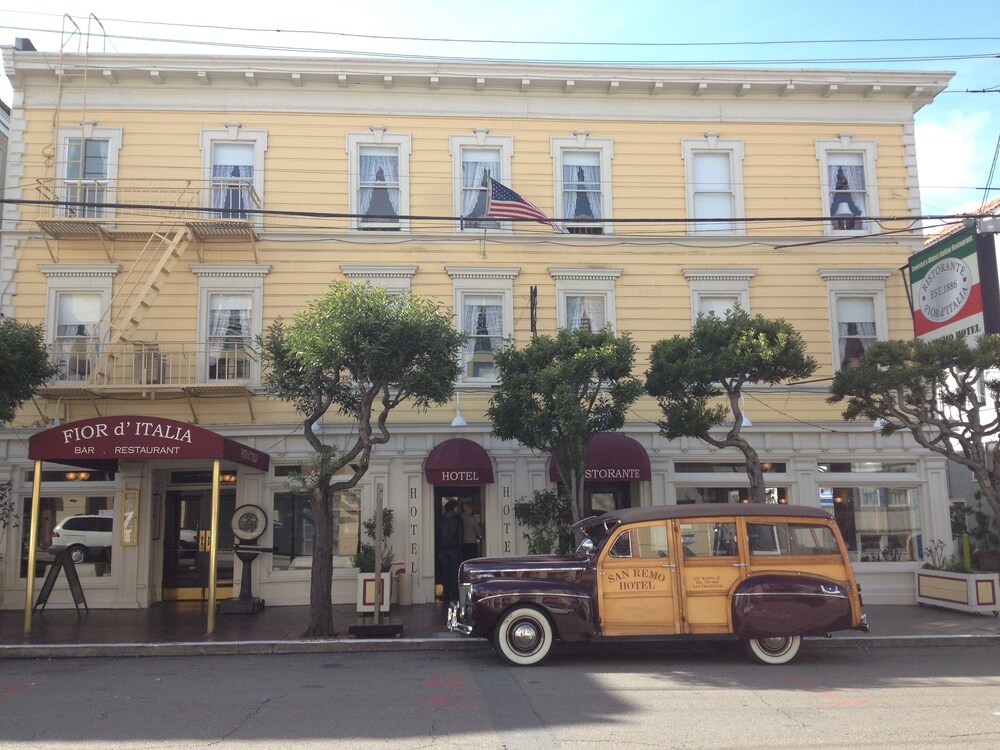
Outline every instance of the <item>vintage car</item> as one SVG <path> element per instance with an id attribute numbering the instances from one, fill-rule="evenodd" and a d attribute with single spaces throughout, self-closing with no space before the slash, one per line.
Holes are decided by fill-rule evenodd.
<path id="1" fill-rule="evenodd" d="M 625 509 L 582 520 L 573 527 L 585 536 L 575 554 L 473 559 L 462 563 L 459 572 L 460 600 L 449 605 L 448 629 L 490 640 L 504 659 L 515 665 L 537 665 L 547 657 L 556 638 L 569 642 L 619 639 L 680 640 L 717 640 L 741 642 L 752 657 L 766 664 L 785 664 L 797 656 L 803 635 L 824 635 L 844 629 L 867 630 L 859 589 L 841 536 L 832 516 L 817 508 L 764 504 L 657 506 Z"/>

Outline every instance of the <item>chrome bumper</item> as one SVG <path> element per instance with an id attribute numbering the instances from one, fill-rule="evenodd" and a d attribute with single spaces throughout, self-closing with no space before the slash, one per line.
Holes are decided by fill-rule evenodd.
<path id="1" fill-rule="evenodd" d="M 462 615 L 460 602 L 454 601 L 449 604 L 447 616 L 447 629 L 452 632 L 459 632 L 466 635 L 471 634 L 473 626 L 462 623 Z"/>

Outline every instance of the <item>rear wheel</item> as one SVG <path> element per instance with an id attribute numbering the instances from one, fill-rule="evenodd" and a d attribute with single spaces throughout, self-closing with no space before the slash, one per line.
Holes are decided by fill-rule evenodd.
<path id="1" fill-rule="evenodd" d="M 773 665 L 779 665 L 789 663 L 796 657 L 801 645 L 801 636 L 784 636 L 767 638 L 751 639 L 745 642 L 747 653 L 756 660 L 764 664 Z"/>
<path id="2" fill-rule="evenodd" d="M 67 550 L 68 555 L 74 564 L 83 564 L 88 558 L 88 552 L 86 548 L 80 545 L 74 545 Z"/>
<path id="3" fill-rule="evenodd" d="M 547 617 L 539 611 L 530 607 L 518 607 L 507 613 L 500 621 L 494 633 L 494 646 L 504 659 L 513 665 L 524 666 L 539 664 L 549 655 L 553 640 L 553 631 Z"/>

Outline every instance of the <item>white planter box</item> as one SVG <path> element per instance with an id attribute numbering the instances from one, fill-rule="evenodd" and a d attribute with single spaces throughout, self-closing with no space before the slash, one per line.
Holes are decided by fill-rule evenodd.
<path id="1" fill-rule="evenodd" d="M 357 612 L 375 612 L 375 604 L 378 597 L 377 588 L 381 594 L 381 601 L 380 612 L 386 612 L 390 611 L 390 585 L 391 581 L 389 572 L 380 573 L 381 585 L 376 585 L 376 573 L 358 573 L 357 580 Z"/>
<path id="2" fill-rule="evenodd" d="M 1000 614 L 1000 604 L 998 604 L 998 592 L 1000 592 L 1000 576 L 996 573 L 957 573 L 935 570 L 919 569 L 915 571 L 916 581 L 916 603 L 945 607 L 967 612 Z"/>

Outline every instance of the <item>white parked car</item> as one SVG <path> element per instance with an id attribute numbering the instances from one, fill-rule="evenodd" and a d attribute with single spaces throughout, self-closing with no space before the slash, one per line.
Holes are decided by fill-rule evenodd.
<path id="1" fill-rule="evenodd" d="M 106 560 L 110 558 L 110 549 L 113 544 L 113 517 L 97 515 L 76 515 L 65 518 L 54 528 L 49 553 L 56 554 L 67 549 L 74 563 L 78 564 L 92 560 Z"/>

